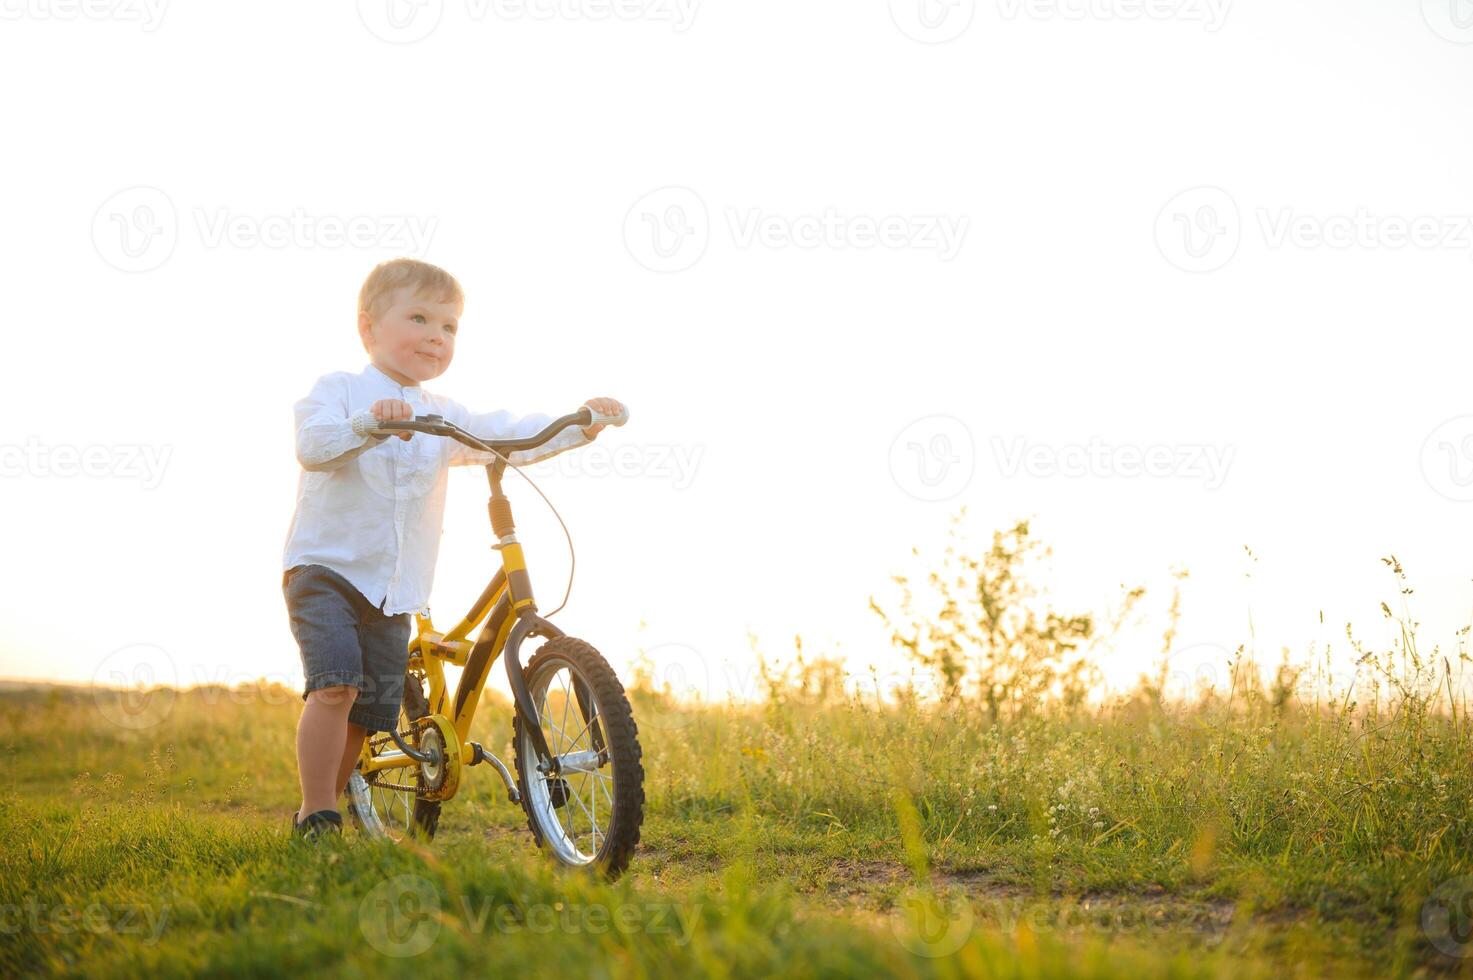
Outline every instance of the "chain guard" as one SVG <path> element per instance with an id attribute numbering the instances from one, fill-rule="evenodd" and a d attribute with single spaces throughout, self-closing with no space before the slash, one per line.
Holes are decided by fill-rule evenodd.
<path id="1" fill-rule="evenodd" d="M 419 799 L 444 801 L 452 798 L 458 790 L 462 768 L 461 745 L 452 723 L 444 715 L 429 715 L 414 720 L 409 730 L 400 732 L 401 737 L 419 751 L 432 747 L 440 752 L 440 764 L 421 763 L 416 766 L 382 770 L 368 774 L 366 780 L 370 786 L 393 791 L 414 792 Z M 372 750 L 374 755 L 396 748 L 389 734 L 384 732 L 373 735 Z"/>

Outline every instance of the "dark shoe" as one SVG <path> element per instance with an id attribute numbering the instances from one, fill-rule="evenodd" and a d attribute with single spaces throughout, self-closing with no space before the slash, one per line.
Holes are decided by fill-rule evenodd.
<path id="1" fill-rule="evenodd" d="M 338 810 L 321 810 L 308 815 L 305 819 L 298 821 L 295 813 L 292 814 L 292 828 L 293 834 L 309 839 L 314 839 L 324 834 L 342 834 L 342 818 Z"/>

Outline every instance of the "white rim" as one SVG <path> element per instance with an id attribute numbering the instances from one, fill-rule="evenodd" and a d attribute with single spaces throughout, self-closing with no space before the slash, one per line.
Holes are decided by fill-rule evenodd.
<path id="1" fill-rule="evenodd" d="M 561 758 L 562 776 L 568 787 L 567 799 L 562 807 L 554 807 L 549 782 L 535 770 L 536 751 L 529 731 L 523 733 L 519 756 L 523 761 L 529 809 L 542 836 L 560 860 L 569 865 L 585 865 L 595 860 L 603 847 L 613 812 L 615 770 L 611 760 L 601 764 L 592 744 L 590 723 L 602 714 L 592 688 L 571 663 L 560 658 L 548 658 L 528 685 L 538 710 L 542 732 L 550 751 Z M 581 722 L 574 689 L 574 677 L 581 678 L 592 712 L 588 723 Z"/>
<path id="2" fill-rule="evenodd" d="M 414 792 L 386 788 L 369 784 L 361 772 L 356 769 L 349 777 L 347 790 L 350 806 L 358 817 L 366 833 L 372 836 L 388 838 L 397 841 L 411 832 L 416 796 Z M 417 767 L 383 771 L 386 778 L 399 782 L 411 778 Z"/>

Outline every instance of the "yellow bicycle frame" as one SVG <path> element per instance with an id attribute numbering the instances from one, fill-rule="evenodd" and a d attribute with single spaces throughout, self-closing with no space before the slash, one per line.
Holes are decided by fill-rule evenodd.
<path id="1" fill-rule="evenodd" d="M 430 616 L 415 615 L 416 630 L 410 645 L 409 668 L 422 670 L 427 680 L 427 700 L 431 713 L 449 716 L 461 744 L 461 759 L 473 758 L 469 733 L 482 690 L 492 665 L 504 649 L 515 619 L 512 615 L 506 568 L 514 561 L 523 568 L 520 543 L 502 547 L 503 565 L 467 614 L 449 632 L 441 633 L 435 629 Z M 392 768 L 411 767 L 418 764 L 407 756 L 385 758 L 369 756 L 367 744 L 361 770 L 366 773 Z M 447 663 L 464 668 L 451 707 L 444 667 Z M 474 642 L 466 638 L 484 621 L 486 626 Z"/>
<path id="2" fill-rule="evenodd" d="M 510 648 L 507 670 L 517 709 L 528 723 L 528 733 L 538 756 L 555 775 L 560 761 L 550 756 L 538 719 L 538 713 L 522 677 L 518 653 L 522 641 L 532 635 L 559 637 L 563 632 L 537 614 L 524 555 L 516 536 L 510 505 L 499 484 L 507 461 L 500 457 L 486 467 L 492 493 L 487 509 L 503 564 L 467 614 L 447 633 L 437 632 L 429 616 L 416 615 L 416 633 L 410 644 L 409 668 L 422 670 L 428 682 L 427 700 L 430 714 L 448 718 L 454 730 L 458 759 L 473 765 L 483 756 L 478 746 L 469 741 L 469 732 L 484 684 L 494 661 Z M 490 447 L 434 415 L 404 421 L 379 423 L 382 430 L 409 429 L 441 435 L 454 435 L 482 450 Z M 374 756 L 371 739 L 365 741 L 361 762 L 362 773 L 418 765 L 415 759 L 403 751 Z M 551 432 L 592 418 L 587 409 L 556 421 L 544 433 L 530 439 L 491 444 L 513 451 L 543 443 Z M 446 662 L 464 668 L 451 704 L 443 667 Z M 467 638 L 480 625 L 480 632 L 474 642 Z"/>

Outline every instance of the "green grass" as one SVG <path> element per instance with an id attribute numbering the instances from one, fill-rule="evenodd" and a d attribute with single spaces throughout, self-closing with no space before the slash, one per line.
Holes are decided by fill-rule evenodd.
<path id="1" fill-rule="evenodd" d="M 798 680 L 756 708 L 681 708 L 636 685 L 649 796 L 643 842 L 630 873 L 613 885 L 551 867 L 489 769 L 470 770 L 464 792 L 445 807 L 441 834 L 430 847 L 383 845 L 356 837 L 314 847 L 286 834 L 296 799 L 293 741 L 299 698 L 281 688 L 182 691 L 155 725 L 137 731 L 117 725 L 109 698 L 78 687 L 0 692 L 0 737 L 10 763 L 0 795 L 0 973 L 279 975 L 296 969 L 362 975 L 523 970 L 546 976 L 848 976 L 876 972 L 923 977 L 1440 975 L 1467 970 L 1467 960 L 1437 951 L 1419 921 L 1437 886 L 1458 915 L 1473 891 L 1454 881 L 1473 872 L 1472 746 L 1461 721 L 1413 697 L 1388 707 L 1314 709 L 1261 695 L 1166 709 L 1145 695 L 1104 708 L 1045 711 L 993 722 L 967 701 L 882 705 Z M 475 736 L 504 749 L 510 729 L 506 703 L 488 697 Z"/>

